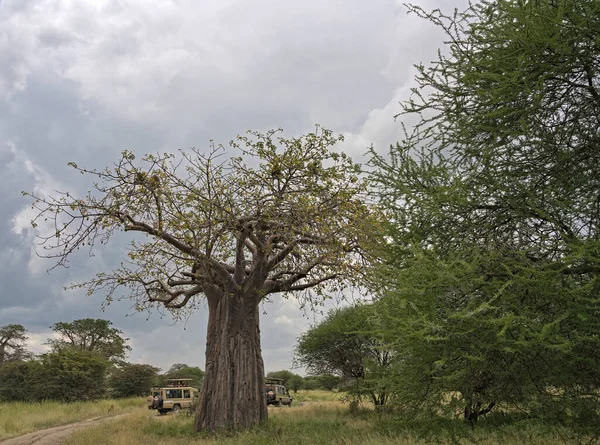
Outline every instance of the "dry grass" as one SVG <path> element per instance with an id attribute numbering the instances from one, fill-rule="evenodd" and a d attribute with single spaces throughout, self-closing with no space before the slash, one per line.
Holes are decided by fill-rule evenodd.
<path id="1" fill-rule="evenodd" d="M 107 400 L 87 402 L 60 403 L 56 402 L 26 403 L 22 402 L 0 403 L 0 440 L 29 433 L 35 431 L 97 417 L 107 416 L 110 406 L 114 406 L 110 413 L 111 416 L 123 413 L 138 407 L 145 406 L 145 400 L 140 398 Z"/>
<path id="2" fill-rule="evenodd" d="M 278 445 L 326 445 L 418 445 L 433 444 L 526 445 L 543 445 L 555 443 L 577 444 L 573 441 L 565 441 L 554 433 L 550 427 L 531 423 L 492 428 L 483 427 L 472 430 L 460 422 L 445 421 L 441 422 L 432 421 L 414 425 L 393 417 L 383 419 L 371 412 L 363 412 L 361 416 L 349 416 L 348 407 L 340 402 L 321 401 L 293 407 L 269 408 L 269 421 L 264 425 L 253 430 L 235 434 L 210 435 L 193 433 L 193 418 L 183 415 L 158 416 L 154 411 L 140 410 L 125 419 L 120 419 L 75 433 L 64 445 L 184 445 L 192 444 L 215 445 Z"/>
<path id="3" fill-rule="evenodd" d="M 311 402 L 334 401 L 340 400 L 344 395 L 344 393 L 339 393 L 331 391 L 321 390 L 298 390 L 298 393 L 290 392 L 293 398 L 293 404 L 310 401 Z"/>

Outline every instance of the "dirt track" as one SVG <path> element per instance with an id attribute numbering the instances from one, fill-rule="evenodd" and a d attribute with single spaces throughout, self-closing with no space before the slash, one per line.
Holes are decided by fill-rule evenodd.
<path id="1" fill-rule="evenodd" d="M 109 417 L 97 417 L 74 423 L 59 426 L 41 430 L 21 436 L 10 438 L 0 442 L 0 445 L 54 445 L 59 444 L 72 433 L 78 429 L 95 425 L 101 422 L 121 418 L 130 414 L 127 413 Z"/>

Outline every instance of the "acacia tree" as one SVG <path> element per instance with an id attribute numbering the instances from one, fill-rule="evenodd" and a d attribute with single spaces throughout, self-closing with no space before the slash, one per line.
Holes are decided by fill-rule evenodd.
<path id="1" fill-rule="evenodd" d="M 371 316 L 374 315 L 373 305 L 362 305 L 330 311 L 327 317 L 317 325 L 302 334 L 299 338 L 294 353 L 295 360 L 319 378 L 334 374 L 352 383 L 347 388 L 350 394 L 356 398 L 369 397 L 375 406 L 386 405 L 389 397 L 389 386 L 386 382 L 395 354 L 387 345 L 379 325 Z"/>
<path id="2" fill-rule="evenodd" d="M 460 392 L 466 419 L 473 422 L 497 401 L 526 402 L 528 407 L 558 407 L 556 413 L 593 413 L 580 417 L 587 426 L 597 422 L 599 374 L 598 331 L 600 312 L 598 301 L 600 218 L 600 44 L 600 3 L 596 0 L 518 1 L 510 0 L 480 1 L 451 16 L 414 7 L 410 10 L 439 26 L 447 33 L 448 53 L 432 64 L 419 66 L 414 97 L 404 104 L 404 113 L 419 118 L 417 127 L 385 157 L 373 153 L 373 178 L 381 201 L 392 215 L 385 255 L 389 267 L 382 271 L 383 282 L 389 285 L 388 312 L 409 358 L 404 363 L 420 381 L 423 396 L 441 399 L 451 391 Z M 411 388 L 408 398 L 420 394 Z"/>
<path id="3" fill-rule="evenodd" d="M 179 364 L 173 364 L 167 372 L 163 374 L 158 376 L 162 385 L 165 384 L 167 379 L 175 379 L 180 378 L 193 379 L 188 385 L 197 388 L 201 388 L 204 377 L 204 371 L 198 367 L 190 366 L 186 364 L 177 363 Z"/>
<path id="4" fill-rule="evenodd" d="M 119 397 L 129 397 L 144 396 L 148 394 L 154 382 L 157 378 L 159 369 L 147 364 L 141 364 L 125 363 L 113 371 L 109 379 L 109 385 L 114 396 Z"/>
<path id="5" fill-rule="evenodd" d="M 26 330 L 21 324 L 11 324 L 0 327 L 0 366 L 6 362 L 10 361 L 23 360 L 31 355 L 24 349 L 24 344 L 27 339 Z"/>
<path id="6" fill-rule="evenodd" d="M 115 328 L 111 328 L 112 322 L 107 320 L 87 318 L 76 320 L 70 323 L 66 322 L 59 322 L 49 327 L 60 337 L 48 339 L 46 344 L 50 346 L 53 352 L 58 352 L 67 348 L 73 348 L 94 353 L 107 360 L 115 361 L 124 360 L 126 351 L 131 349 L 126 343 L 128 339 L 121 336 L 123 332 Z"/>
<path id="7" fill-rule="evenodd" d="M 238 136 L 230 145 L 238 155 L 222 161 L 223 147 L 213 147 L 207 155 L 196 149 L 173 154 L 147 155 L 138 163 L 133 153 L 125 152 L 113 168 L 100 171 L 85 169 L 71 163 L 74 168 L 97 179 L 94 190 L 81 199 L 67 192 L 56 196 L 33 196 L 39 214 L 33 221 L 34 226 L 46 218 L 55 224 L 52 234 L 43 240 L 49 249 L 48 256 L 58 258 L 57 265 L 65 265 L 79 248 L 107 242 L 116 231 L 138 233 L 130 245 L 127 261 L 111 272 L 104 272 L 81 285 L 90 293 L 105 292 L 108 303 L 125 292 L 140 311 L 160 304 L 180 315 L 206 299 L 209 312 L 206 352 L 206 372 L 195 421 L 195 430 L 241 429 L 253 426 L 266 419 L 267 411 L 263 393 L 264 368 L 260 348 L 258 304 L 270 294 L 298 292 L 310 302 L 353 282 L 357 269 L 365 260 L 362 248 L 377 232 L 376 214 L 363 201 L 364 184 L 359 175 L 359 168 L 348 156 L 329 150 L 342 138 L 318 127 L 316 132 L 297 138 L 278 137 L 275 131 Z"/>

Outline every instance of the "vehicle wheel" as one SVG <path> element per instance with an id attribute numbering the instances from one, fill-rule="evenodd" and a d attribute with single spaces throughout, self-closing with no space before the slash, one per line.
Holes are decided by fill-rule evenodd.
<path id="1" fill-rule="evenodd" d="M 163 409 L 159 409 L 158 411 L 160 415 L 165 415 L 167 411 Z"/>
<path id="2" fill-rule="evenodd" d="M 172 409 L 172 411 L 176 414 L 180 414 L 178 413 L 182 410 L 181 409 L 180 405 L 174 405 Z"/>

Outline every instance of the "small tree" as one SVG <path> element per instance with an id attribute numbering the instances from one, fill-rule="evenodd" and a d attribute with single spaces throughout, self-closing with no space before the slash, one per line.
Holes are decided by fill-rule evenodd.
<path id="1" fill-rule="evenodd" d="M 300 336 L 295 352 L 295 358 L 299 364 L 306 366 L 310 373 L 319 376 L 335 374 L 353 382 L 348 388 L 351 393 L 358 398 L 367 395 L 375 405 L 384 405 L 387 401 L 389 396 L 384 380 L 374 378 L 386 371 L 392 363 L 393 353 L 385 344 L 379 330 L 370 318 L 372 306 L 366 305 L 334 310 L 330 311 L 326 319 Z M 327 380 L 316 376 L 320 386 Z"/>
<path id="2" fill-rule="evenodd" d="M 119 397 L 124 397 L 143 396 L 148 394 L 157 375 L 158 368 L 145 364 L 138 364 L 126 363 L 113 371 L 109 380 L 109 385 L 114 396 Z"/>
<path id="3" fill-rule="evenodd" d="M 94 353 L 107 360 L 114 361 L 124 360 L 126 351 L 131 349 L 126 343 L 128 339 L 122 337 L 123 332 L 117 329 L 111 327 L 112 323 L 107 320 L 86 318 L 86 319 L 75 320 L 71 323 L 61 322 L 51 325 L 51 329 L 60 336 L 58 339 L 48 339 L 47 343 L 55 353 L 68 348 L 73 348 Z"/>
<path id="4" fill-rule="evenodd" d="M 0 327 L 0 367 L 6 362 L 27 359 L 31 354 L 26 351 L 24 344 L 27 339 L 26 330 L 21 324 L 11 324 Z"/>
<path id="5" fill-rule="evenodd" d="M 189 385 L 198 389 L 202 387 L 202 383 L 205 375 L 204 371 L 197 367 L 188 366 L 187 364 L 175 364 L 171 366 L 168 372 L 161 376 L 163 382 L 167 379 L 186 378 L 192 379 Z"/>
<path id="6" fill-rule="evenodd" d="M 340 377 L 332 374 L 324 374 L 316 376 L 316 377 L 321 387 L 326 390 L 331 391 L 335 388 L 344 380 Z"/>
<path id="7" fill-rule="evenodd" d="M 285 386 L 289 386 L 289 381 L 293 378 L 295 374 L 290 371 L 286 370 L 282 370 L 278 371 L 274 371 L 267 373 L 267 377 L 280 379 L 283 380 L 283 385 Z"/>
<path id="8" fill-rule="evenodd" d="M 94 352 L 73 348 L 68 348 L 55 352 L 50 352 L 41 356 L 41 365 L 38 388 L 40 400 L 46 399 L 63 401 L 67 402 L 93 400 L 106 396 L 106 375 L 109 365 L 108 361 Z"/>
<path id="9" fill-rule="evenodd" d="M 209 314 L 206 355 L 206 373 L 195 422 L 195 430 L 242 429 L 254 426 L 266 419 L 267 411 L 263 393 L 264 368 L 260 350 L 259 303 L 271 294 L 298 293 L 310 303 L 353 282 L 364 260 L 364 245 L 377 238 L 378 217 L 363 200 L 365 184 L 359 177 L 359 168 L 348 156 L 329 150 L 340 138 L 319 127 L 316 132 L 297 138 L 285 139 L 272 132 L 237 137 L 230 148 L 241 155 L 224 162 L 218 160 L 223 148 L 214 148 L 207 155 L 195 149 L 179 154 L 149 155 L 136 162 L 133 152 L 125 152 L 114 168 L 99 171 L 73 167 L 96 178 L 95 191 L 80 199 L 67 192 L 54 197 L 32 195 L 39 213 L 32 223 L 38 224 L 46 218 L 54 223 L 52 234 L 44 239 L 50 257 L 58 258 L 58 265 L 65 265 L 80 247 L 108 242 L 116 231 L 137 233 L 123 266 L 80 285 L 91 293 L 106 292 L 108 304 L 124 291 L 141 311 L 161 304 L 178 314 L 196 307 L 203 297 L 207 299 Z"/>

